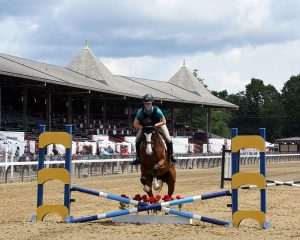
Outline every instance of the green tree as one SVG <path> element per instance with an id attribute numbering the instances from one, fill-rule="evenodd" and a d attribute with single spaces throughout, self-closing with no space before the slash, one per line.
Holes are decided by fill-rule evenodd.
<path id="1" fill-rule="evenodd" d="M 283 133 L 285 134 L 285 137 L 299 136 L 300 134 L 300 75 L 296 75 L 298 76 L 293 76 L 285 83 L 283 88 L 282 91 L 282 96 L 284 111 L 287 116 L 285 120 Z"/>
<path id="2" fill-rule="evenodd" d="M 282 128 L 282 117 L 284 117 L 280 93 L 271 85 L 265 86 L 262 80 L 253 78 L 250 83 L 246 86 L 246 90 L 238 93 L 229 95 L 226 100 L 235 104 L 239 106 L 238 110 L 232 112 L 231 117 L 229 124 L 230 127 L 235 127 L 239 128 L 240 134 L 252 134 L 257 133 L 259 128 L 263 127 L 267 129 L 267 139 L 270 141 L 274 141 L 274 139 L 281 136 Z M 225 97 L 227 93 L 223 91 L 222 93 Z"/>
<path id="3" fill-rule="evenodd" d="M 207 112 L 205 108 L 204 108 L 198 107 L 200 108 L 188 109 L 190 108 L 184 109 L 185 108 L 178 109 L 174 109 L 174 118 L 176 122 L 183 123 L 186 125 L 191 127 L 192 128 L 201 129 L 206 130 L 207 126 L 207 121 L 206 123 L 207 116 Z"/>
<path id="4" fill-rule="evenodd" d="M 208 85 L 204 84 L 204 79 L 199 77 L 198 72 L 199 70 L 198 69 L 194 69 L 193 71 L 193 75 L 207 88 L 207 86 Z"/>
<path id="5" fill-rule="evenodd" d="M 266 128 L 267 132 L 267 139 L 272 142 L 276 139 L 281 137 L 282 136 L 283 124 L 285 117 L 283 110 L 283 106 L 280 93 L 276 90 L 274 86 L 270 85 L 266 85 L 264 89 L 264 102 L 260 109 L 261 118 L 260 124 L 261 126 Z"/>
<path id="6" fill-rule="evenodd" d="M 212 132 L 217 135 L 229 138 L 231 137 L 231 130 L 229 126 L 232 118 L 232 111 L 236 111 L 234 110 L 224 109 L 220 109 L 218 110 L 213 110 L 212 113 L 212 120 L 213 118 L 212 127 Z M 233 103 L 229 98 L 229 96 L 227 90 L 224 90 L 219 92 L 215 91 L 211 91 L 212 94 L 217 97 L 226 101 L 232 102 Z"/>
<path id="7" fill-rule="evenodd" d="M 231 130 L 229 126 L 230 118 L 231 120 L 231 115 L 230 111 L 226 110 L 214 110 L 212 113 L 212 121 L 213 119 L 212 126 L 212 132 L 217 135 L 228 138 L 232 137 L 231 136 Z"/>

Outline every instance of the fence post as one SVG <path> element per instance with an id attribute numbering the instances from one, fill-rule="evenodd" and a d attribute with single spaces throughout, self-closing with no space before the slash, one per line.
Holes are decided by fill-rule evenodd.
<path id="1" fill-rule="evenodd" d="M 222 190 L 224 187 L 224 177 L 225 161 L 225 145 L 222 145 L 222 158 L 221 162 L 222 160 L 221 171 L 221 182 L 220 186 Z"/>

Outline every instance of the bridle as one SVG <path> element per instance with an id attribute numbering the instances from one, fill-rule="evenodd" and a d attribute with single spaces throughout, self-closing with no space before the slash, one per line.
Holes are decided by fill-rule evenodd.
<path id="1" fill-rule="evenodd" d="M 151 148 L 154 148 L 155 143 L 152 139 L 152 134 L 155 134 L 157 132 L 155 128 L 153 128 L 155 127 L 150 125 L 148 126 L 144 126 L 142 130 L 143 134 L 146 136 L 143 142 L 144 142 L 145 146 L 149 146 L 150 144 Z M 151 137 L 147 137 L 148 134 L 151 134 Z"/>

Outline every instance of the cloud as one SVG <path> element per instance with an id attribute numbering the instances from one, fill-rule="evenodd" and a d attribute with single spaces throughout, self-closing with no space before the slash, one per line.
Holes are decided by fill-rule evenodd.
<path id="1" fill-rule="evenodd" d="M 21 18 L 28 17 L 33 18 L 39 15 L 43 15 L 44 13 L 49 12 L 49 8 L 50 10 L 54 5 L 59 4 L 59 0 L 44 1 L 36 0 L 26 0 L 26 2 L 24 2 L 17 0 L 11 0 L 9 1 L 2 1 L 0 2 L 1 6 L 0 11 L 0 20 L 3 18 L 8 17 L 12 17 Z"/>
<path id="2" fill-rule="evenodd" d="M 198 69 L 199 76 L 204 79 L 204 82 L 210 90 L 214 90 L 219 91 L 227 89 L 231 93 L 235 93 L 245 90 L 245 85 L 250 83 L 251 78 L 258 78 L 264 81 L 265 85 L 272 84 L 279 91 L 283 88 L 283 83 L 287 81 L 291 75 L 300 74 L 299 64 L 300 56 L 294 53 L 300 52 L 300 41 L 295 41 L 282 44 L 272 44 L 254 48 L 252 47 L 245 47 L 230 49 L 220 53 L 208 52 L 204 53 L 200 52 L 192 55 L 180 55 L 169 57 L 165 57 L 161 58 L 149 56 L 124 58 L 102 58 L 103 61 L 114 74 L 133 76 L 163 81 L 168 81 L 182 65 L 183 58 L 186 60 L 186 65 L 191 71 Z"/>
<path id="3" fill-rule="evenodd" d="M 3 18 L 0 22 L 0 36 L 5 36 L 5 38 L 1 38 L 0 41 L 0 51 L 8 54 L 17 55 L 22 55 L 23 53 L 23 48 L 26 48 L 27 44 L 29 44 L 29 41 L 31 34 L 37 30 L 38 26 L 35 22 L 27 21 L 11 18 L 12 17 L 8 17 L 4 19 Z"/>
<path id="4" fill-rule="evenodd" d="M 296 40 L 299 36 L 297 24 L 289 24 L 296 21 L 288 18 L 277 17 L 277 11 L 280 16 L 283 9 L 273 8 L 278 1 L 261 1 L 257 0 L 245 1 L 232 1 L 228 2 L 213 0 L 215 1 L 162 1 L 139 1 L 135 0 L 113 1 L 90 1 L 86 2 L 69 0 L 58 6 L 54 12 L 54 18 L 60 26 L 78 36 L 84 33 L 93 38 L 99 46 L 106 46 L 98 48 L 104 56 L 111 56 L 118 57 L 150 55 L 155 56 L 166 56 L 186 52 L 210 51 L 219 52 L 231 47 L 248 45 L 255 46 L 277 42 Z M 293 7 L 299 8 L 299 4 L 281 4 L 286 13 Z"/>
<path id="5" fill-rule="evenodd" d="M 0 52 L 6 53 L 61 66 L 66 66 L 77 55 L 86 39 L 92 49 L 114 73 L 166 81 L 178 70 L 184 58 L 191 70 L 198 69 L 201 76 L 210 89 L 219 90 L 226 88 L 231 91 L 237 91 L 242 90 L 252 77 L 260 78 L 267 83 L 271 83 L 279 90 L 290 76 L 299 72 L 297 64 L 300 59 L 295 53 L 299 52 L 300 1 L 294 0 L 233 0 L 229 1 L 217 0 L 208 1 L 204 0 L 155 0 L 151 1 L 143 0 L 113 0 L 109 1 L 101 0 L 63 0 L 47 1 L 29 0 L 25 3 L 16 0 L 2 1 L 0 12 Z"/>

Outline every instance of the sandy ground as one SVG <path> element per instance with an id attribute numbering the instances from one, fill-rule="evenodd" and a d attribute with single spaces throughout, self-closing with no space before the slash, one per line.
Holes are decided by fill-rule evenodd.
<path id="1" fill-rule="evenodd" d="M 28 182 L 26 183 L 0 184 L 0 239 L 106 239 L 212 239 L 300 239 L 300 188 L 284 186 L 269 187 L 267 193 L 267 218 L 271 224 L 271 228 L 267 230 L 261 230 L 257 223 L 251 220 L 244 220 L 238 229 L 218 226 L 194 220 L 192 225 L 148 225 L 121 223 L 114 223 L 109 219 L 86 223 L 70 224 L 62 223 L 59 217 L 54 214 L 47 215 L 44 222 L 29 223 L 30 216 L 36 212 L 36 182 Z M 212 169 L 177 170 L 177 181 L 175 194 L 180 194 L 186 197 L 220 191 L 220 168 Z M 142 194 L 142 187 L 139 181 L 139 173 L 119 175 L 110 175 L 81 179 L 74 179 L 72 184 L 119 195 L 124 193 L 131 197 L 138 193 Z M 72 203 L 72 215 L 79 217 L 104 213 L 118 210 L 118 202 L 74 192 L 72 197 L 76 199 L 76 203 Z M 183 206 L 182 210 L 227 221 L 231 220 L 231 209 L 226 206 L 231 201 L 229 196 L 215 199 L 192 203 Z M 285 180 L 300 180 L 300 162 L 296 163 L 280 163 L 268 165 L 268 179 Z M 58 180 L 45 183 L 45 203 L 59 204 L 63 203 L 63 186 Z M 260 190 L 239 190 L 240 209 L 259 209 Z M 258 165 L 253 166 L 241 166 L 242 171 L 257 171 Z M 229 182 L 225 187 L 230 188 Z M 167 191 L 164 187 L 162 194 Z"/>

